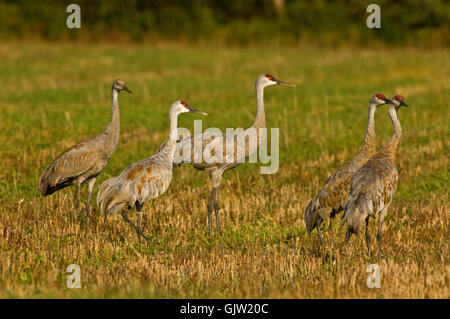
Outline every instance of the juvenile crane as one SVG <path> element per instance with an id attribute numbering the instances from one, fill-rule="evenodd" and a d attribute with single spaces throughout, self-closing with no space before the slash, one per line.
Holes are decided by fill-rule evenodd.
<path id="1" fill-rule="evenodd" d="M 396 190 L 398 178 L 398 172 L 395 164 L 396 152 L 402 136 L 402 129 L 398 117 L 397 112 L 401 106 L 407 106 L 402 95 L 396 95 L 389 106 L 389 115 L 394 127 L 394 132 L 389 142 L 371 157 L 352 177 L 350 192 L 347 200 L 345 204 L 345 211 L 343 216 L 344 222 L 348 224 L 346 236 L 347 246 L 348 246 L 351 234 L 356 233 L 361 229 L 365 220 L 366 232 L 366 243 L 368 252 L 370 255 L 370 237 L 368 229 L 369 217 L 375 218 L 378 213 L 380 216 L 377 238 L 379 255 L 382 255 L 381 243 L 383 222 Z"/>
<path id="2" fill-rule="evenodd" d="M 141 232 L 141 212 L 144 204 L 150 200 L 159 196 L 168 190 L 172 177 L 173 158 L 177 139 L 177 120 L 179 114 L 190 112 L 201 114 L 207 116 L 207 114 L 191 107 L 186 103 L 182 101 L 176 101 L 171 106 L 169 111 L 170 123 L 170 131 L 169 138 L 165 144 L 155 155 L 132 164 L 127 167 L 119 176 L 108 179 L 100 187 L 97 197 L 97 203 L 100 208 L 101 213 L 105 215 L 121 213 L 122 218 L 131 225 L 136 230 L 139 242 L 141 242 L 141 236 L 149 243 L 148 238 Z M 136 225 L 128 218 L 127 214 L 135 205 L 138 216 L 138 225 Z"/>
<path id="3" fill-rule="evenodd" d="M 221 232 L 219 214 L 218 196 L 223 174 L 227 171 L 236 167 L 257 150 L 264 139 L 266 134 L 265 129 L 266 126 L 264 104 L 264 88 L 269 86 L 278 85 L 296 87 L 295 85 L 281 81 L 266 73 L 261 75 L 256 79 L 255 86 L 257 105 L 256 117 L 252 126 L 246 130 L 235 134 L 211 134 L 205 133 L 187 137 L 181 140 L 176 146 L 176 154 L 183 158 L 183 149 L 186 149 L 186 144 L 191 144 L 187 149 L 191 150 L 190 162 L 196 170 L 204 170 L 209 173 L 212 181 L 212 189 L 209 201 L 207 205 L 208 212 L 209 234 L 212 235 L 212 212 L 214 207 L 217 231 L 220 236 Z M 246 136 L 252 136 L 253 134 L 255 143 L 246 143 Z M 223 150 L 223 154 L 219 160 L 215 153 L 216 149 Z M 200 140 L 200 144 L 195 142 Z"/>
<path id="4" fill-rule="evenodd" d="M 112 116 L 111 121 L 105 131 L 101 134 L 90 139 L 81 142 L 71 147 L 58 156 L 54 161 L 43 173 L 40 179 L 40 189 L 43 196 L 49 195 L 61 189 L 74 184 L 76 185 L 76 189 L 74 197 L 74 208 L 78 211 L 78 200 L 80 185 L 88 183 L 88 195 L 86 205 L 86 210 L 87 224 L 89 227 L 90 204 L 90 200 L 97 176 L 103 171 L 116 147 L 119 138 L 120 130 L 120 121 L 118 95 L 123 90 L 132 93 L 125 85 L 124 81 L 118 80 L 113 81 L 111 96 L 112 100 Z"/>
<path id="5" fill-rule="evenodd" d="M 360 151 L 356 157 L 330 176 L 326 182 L 319 191 L 317 195 L 311 200 L 305 210 L 304 217 L 308 233 L 311 233 L 314 228 L 317 228 L 318 236 L 321 243 L 322 243 L 321 225 L 324 219 L 329 217 L 331 226 L 331 219 L 338 213 L 342 211 L 349 192 L 352 175 L 376 152 L 376 141 L 374 117 L 376 110 L 378 106 L 386 104 L 391 102 L 382 94 L 376 94 L 371 98 L 368 110 L 368 119 L 364 141 Z"/>

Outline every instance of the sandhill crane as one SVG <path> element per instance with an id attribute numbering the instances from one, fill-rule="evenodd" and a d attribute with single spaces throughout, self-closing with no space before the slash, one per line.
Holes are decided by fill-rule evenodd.
<path id="1" fill-rule="evenodd" d="M 177 140 L 177 120 L 179 114 L 190 112 L 201 114 L 207 116 L 207 114 L 191 107 L 183 101 L 176 101 L 171 106 L 169 111 L 170 123 L 170 131 L 169 138 L 165 144 L 155 155 L 132 164 L 122 171 L 121 175 L 106 180 L 100 187 L 97 197 L 97 203 L 102 214 L 114 214 L 121 213 L 123 219 L 131 225 L 136 231 L 140 243 L 142 235 L 149 245 L 149 239 L 141 232 L 141 212 L 144 204 L 150 200 L 159 196 L 168 190 L 172 177 L 173 157 Z M 137 227 L 128 217 L 127 214 L 135 205 L 138 215 L 138 223 Z"/>
<path id="2" fill-rule="evenodd" d="M 112 101 L 112 116 L 111 121 L 105 131 L 101 134 L 90 139 L 81 142 L 71 147 L 58 156 L 54 161 L 43 173 L 40 179 L 40 189 L 43 196 L 49 195 L 58 190 L 74 184 L 76 185 L 76 189 L 74 197 L 74 208 L 78 211 L 78 200 L 80 185 L 88 182 L 88 195 L 86 205 L 87 224 L 89 227 L 90 204 L 90 200 L 97 176 L 102 172 L 115 149 L 118 142 L 120 130 L 120 121 L 118 95 L 123 90 L 132 93 L 125 85 L 124 81 L 118 80 L 113 81 L 111 97 Z"/>
<path id="3" fill-rule="evenodd" d="M 378 249 L 380 256 L 382 255 L 381 244 L 383 222 L 396 190 L 398 175 L 397 169 L 395 163 L 396 152 L 402 136 L 402 129 L 397 114 L 398 109 L 402 106 L 407 106 L 402 95 L 396 95 L 389 106 L 389 115 L 393 124 L 394 132 L 389 142 L 371 157 L 360 169 L 356 171 L 352 178 L 350 192 L 347 200 L 345 204 L 345 211 L 343 216 L 344 222 L 348 224 L 346 239 L 348 247 L 351 234 L 359 231 L 365 220 L 366 230 L 366 243 L 368 252 L 370 255 L 370 238 L 368 230 L 369 217 L 375 218 L 378 213 L 380 216 L 379 226 L 377 235 Z"/>
<path id="4" fill-rule="evenodd" d="M 376 152 L 376 141 L 374 117 L 376 110 L 378 106 L 386 104 L 391 102 L 384 95 L 379 93 L 374 95 L 370 101 L 368 109 L 368 120 L 365 135 L 364 142 L 359 153 L 353 160 L 349 162 L 329 177 L 318 193 L 309 203 L 305 210 L 304 216 L 307 232 L 310 234 L 314 228 L 317 228 L 319 240 L 322 243 L 321 225 L 324 219 L 329 217 L 331 226 L 331 219 L 338 213 L 342 211 L 350 188 L 351 178 L 356 171 Z"/>
<path id="5" fill-rule="evenodd" d="M 265 73 L 258 76 L 255 83 L 255 87 L 257 103 L 257 108 L 256 117 L 252 126 L 246 130 L 235 134 L 207 134 L 209 133 L 198 134 L 184 138 L 176 146 L 176 155 L 182 158 L 181 162 L 190 162 L 195 169 L 209 171 L 212 181 L 212 189 L 209 201 L 207 205 L 208 212 L 209 234 L 212 235 L 212 211 L 214 206 L 217 231 L 221 234 L 219 215 L 218 194 L 224 172 L 236 167 L 257 150 L 259 146 L 265 138 L 266 133 L 264 129 L 266 125 L 265 119 L 264 100 L 263 96 L 265 87 L 276 85 L 295 87 L 295 85 L 281 81 L 269 74 Z M 185 160 L 182 153 L 184 149 L 191 149 L 189 161 Z M 218 161 L 215 153 L 217 149 L 223 151 L 223 155 Z M 253 136 L 255 143 L 246 143 L 246 136 Z"/>

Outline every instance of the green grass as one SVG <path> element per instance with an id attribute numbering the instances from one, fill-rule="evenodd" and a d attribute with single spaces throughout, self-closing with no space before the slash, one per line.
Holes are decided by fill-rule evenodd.
<path id="1" fill-rule="evenodd" d="M 2 77 L 0 98 L 0 297 L 255 297 L 449 297 L 448 187 L 450 67 L 448 50 L 382 49 L 376 51 L 352 48 L 336 50 L 311 47 L 279 47 L 221 48 L 166 45 L 160 47 L 129 45 L 25 44 L 8 43 L 0 45 L 0 73 Z M 72 188 L 43 199 L 39 192 L 39 177 L 45 167 L 67 147 L 104 130 L 110 119 L 110 87 L 115 78 L 123 79 L 134 94 L 120 93 L 121 137 L 117 148 L 104 172 L 99 177 L 95 191 L 106 178 L 120 173 L 128 164 L 154 154 L 168 134 L 168 107 L 179 98 L 210 115 L 203 119 L 203 128 L 249 127 L 255 116 L 254 79 L 264 71 L 282 80 L 298 84 L 298 88 L 270 87 L 265 90 L 267 127 L 280 127 L 280 169 L 276 175 L 259 175 L 259 165 L 246 164 L 226 173 L 220 195 L 223 236 L 207 236 L 206 201 L 209 197 L 209 177 L 187 165 L 176 169 L 169 191 L 144 208 L 144 230 L 152 239 L 152 248 L 140 247 L 132 230 L 117 217 L 104 224 L 95 207 L 94 226 L 88 232 L 81 222 L 69 223 Z M 399 185 L 386 223 L 384 244 L 389 257 L 380 263 L 386 270 L 383 290 L 373 291 L 365 287 L 365 267 L 378 258 L 365 255 L 362 237 L 354 240 L 350 254 L 343 248 L 344 234 L 337 221 L 331 231 L 324 231 L 325 243 L 323 249 L 318 247 L 315 233 L 308 238 L 303 222 L 303 211 L 309 199 L 329 176 L 358 152 L 366 126 L 368 101 L 374 93 L 403 94 L 410 107 L 398 112 L 405 133 L 398 153 Z M 83 289 L 75 291 L 65 288 L 65 266 L 79 262 L 83 271 Z M 385 106 L 376 113 L 377 141 L 381 147 L 393 131 Z M 182 115 L 179 125 L 193 130 L 194 115 Z M 408 274 L 413 280 L 401 279 L 399 274 Z"/>

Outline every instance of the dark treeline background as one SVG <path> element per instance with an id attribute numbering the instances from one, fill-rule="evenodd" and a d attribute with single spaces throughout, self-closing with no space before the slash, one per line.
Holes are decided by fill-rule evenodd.
<path id="1" fill-rule="evenodd" d="M 5 40 L 16 39 L 39 38 L 51 40 L 123 41 L 147 41 L 180 40 L 192 42 L 209 42 L 243 44 L 272 41 L 296 44 L 306 42 L 328 45 L 382 43 L 390 45 L 403 45 L 440 47 L 449 45 L 450 1 L 446 0 L 372 0 L 368 1 L 354 0 L 313 0 L 309 1 L 291 0 L 130 0 L 115 1 L 83 0 L 58 1 L 44 0 L 0 0 L 0 37 Z M 65 24 L 68 14 L 65 9 L 71 2 L 81 6 L 81 29 L 68 29 Z M 367 7 L 371 2 L 381 6 L 381 29 L 370 29 L 366 27 Z"/>

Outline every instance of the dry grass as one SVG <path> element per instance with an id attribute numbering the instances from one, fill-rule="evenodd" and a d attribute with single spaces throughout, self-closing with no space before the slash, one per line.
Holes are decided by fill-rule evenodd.
<path id="1" fill-rule="evenodd" d="M 425 52 L 412 50 L 360 51 L 332 51 L 310 48 L 297 49 L 287 48 L 264 53 L 256 49 L 167 48 L 133 47 L 128 49 L 111 47 L 2 44 L 0 48 L 0 67 L 6 87 L 0 93 L 0 156 L 0 297 L 89 297 L 236 298 L 450 298 L 448 176 L 449 140 L 448 127 L 449 78 L 448 51 Z M 72 189 L 66 189 L 46 198 L 39 196 L 38 179 L 44 167 L 67 146 L 103 130 L 109 118 L 108 91 L 112 80 L 119 77 L 125 80 L 133 95 L 121 95 L 122 133 L 118 148 L 97 184 L 118 173 L 128 164 L 153 153 L 167 136 L 167 109 L 173 100 L 180 98 L 211 114 L 202 127 L 249 126 L 254 115 L 253 80 L 266 70 L 281 79 L 302 84 L 298 90 L 271 88 L 266 91 L 266 110 L 269 127 L 280 127 L 280 169 L 276 175 L 259 175 L 259 165 L 247 164 L 226 174 L 220 195 L 223 236 L 208 237 L 206 205 L 210 189 L 208 177 L 187 165 L 176 169 L 170 191 L 144 207 L 143 230 L 151 237 L 152 247 L 140 246 L 134 232 L 119 216 L 110 218 L 106 224 L 95 210 L 91 229 L 86 229 L 82 213 L 76 223 L 70 220 Z M 372 93 L 404 94 L 411 107 L 400 111 L 404 134 L 397 161 L 400 174 L 399 187 L 385 224 L 383 246 L 386 257 L 380 260 L 373 244 L 373 256 L 366 255 L 363 236 L 353 236 L 350 249 L 344 247 L 345 233 L 338 220 L 324 232 L 324 245 L 320 247 L 315 233 L 307 236 L 302 215 L 307 202 L 331 173 L 355 155 L 361 142 L 366 118 L 366 105 Z M 82 289 L 66 289 L 66 267 L 73 263 L 81 265 Z M 386 110 L 377 113 L 377 131 L 380 145 L 390 136 L 391 127 Z M 366 267 L 373 262 L 381 266 L 381 289 L 368 289 Z M 193 117 L 186 116 L 180 125 L 192 128 Z M 372 238 L 376 228 L 372 220 Z"/>

